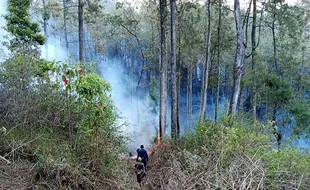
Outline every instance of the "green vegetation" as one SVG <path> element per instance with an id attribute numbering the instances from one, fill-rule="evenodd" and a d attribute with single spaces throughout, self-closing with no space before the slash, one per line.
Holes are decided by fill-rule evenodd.
<path id="1" fill-rule="evenodd" d="M 152 177 L 148 186 L 150 190 L 156 187 L 160 189 L 186 189 L 190 188 L 199 189 L 285 189 L 309 189 L 310 185 L 310 155 L 306 152 L 302 152 L 290 146 L 279 151 L 273 148 L 276 141 L 271 133 L 272 129 L 272 122 L 268 125 L 264 125 L 255 121 L 244 121 L 240 122 L 234 121 L 230 118 L 223 118 L 221 122 L 215 124 L 209 121 L 198 124 L 195 133 L 186 135 L 176 142 L 172 142 L 172 146 L 168 145 L 154 154 L 153 157 L 154 161 L 150 165 L 150 173 L 157 173 L 157 175 Z"/>
<path id="2" fill-rule="evenodd" d="M 84 61 L 100 59 L 105 56 L 117 59 L 125 75 L 124 86 L 130 83 L 131 91 L 125 94 L 133 99 L 135 83 L 137 95 L 148 95 L 148 105 L 153 115 L 160 114 L 161 131 L 158 139 L 154 139 L 148 170 L 148 178 L 142 187 L 148 189 L 303 189 L 310 189 L 310 152 L 294 146 L 292 141 L 310 136 L 309 77 L 309 39 L 310 4 L 305 1 L 292 6 L 278 0 L 268 0 L 256 7 L 256 0 L 251 1 L 248 11 L 235 7 L 233 14 L 225 1 L 208 1 L 210 9 L 194 1 L 176 1 L 176 12 L 170 15 L 176 24 L 168 25 L 168 3 L 175 2 L 146 0 L 138 8 L 128 3 L 112 3 L 108 10 L 100 0 L 56 1 L 7 0 L 6 27 L 9 41 L 4 43 L 11 53 L 0 62 L 0 188 L 8 189 L 139 189 L 134 176 L 133 161 L 124 157 L 129 139 L 122 133 L 120 119 L 111 96 L 112 87 L 97 71 L 98 62 L 93 63 Z M 56 36 L 64 36 L 67 55 L 78 50 L 74 47 L 79 42 L 80 63 L 73 59 L 67 62 L 49 61 L 41 58 L 40 46 L 44 45 L 50 31 Z M 198 100 L 204 90 L 201 86 L 207 86 L 205 98 L 214 102 L 214 121 L 201 109 L 200 122 L 195 118 L 203 100 Z M 169 95 L 173 90 L 175 107 L 170 113 L 174 118 L 174 141 L 165 134 L 167 112 L 171 105 Z M 43 13 L 44 37 L 41 33 L 39 22 L 34 22 L 31 17 L 40 17 Z M 227 106 L 221 105 L 220 101 L 230 102 L 231 112 Z M 179 135 L 185 126 L 189 129 L 183 136 Z M 48 22 L 52 18 L 56 24 L 51 27 Z M 174 52 L 173 57 L 169 58 L 171 46 Z M 92 50 L 97 57 L 89 59 Z M 79 28 L 79 36 L 72 34 Z M 239 46 L 235 47 L 237 33 Z M 163 140 L 164 144 L 154 145 Z M 173 66 L 167 65 L 173 61 Z M 238 21 L 239 27 L 234 26 Z M 172 89 L 169 82 L 174 84 Z"/>

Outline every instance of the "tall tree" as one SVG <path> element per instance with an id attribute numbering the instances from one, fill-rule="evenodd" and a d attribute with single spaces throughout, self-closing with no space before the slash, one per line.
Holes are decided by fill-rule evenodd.
<path id="1" fill-rule="evenodd" d="M 176 14 L 176 1 L 174 0 L 170 0 L 170 6 L 171 12 L 170 10 L 171 16 L 170 15 L 171 21 L 171 80 L 172 84 L 171 95 L 171 135 L 172 139 L 176 139 L 178 135 L 177 126 L 177 121 L 178 117 L 177 112 L 177 79 L 176 75 L 177 71 L 176 64 Z"/>
<path id="2" fill-rule="evenodd" d="M 252 68 L 252 72 L 254 75 L 253 81 L 254 83 L 252 89 L 252 109 L 253 117 L 256 118 L 257 107 L 256 104 L 257 104 L 256 99 L 256 78 L 255 65 L 256 47 L 256 29 L 257 25 L 256 21 L 257 15 L 256 4 L 256 0 L 253 0 L 253 19 L 252 24 L 251 39 L 251 43 L 252 53 L 251 60 Z"/>
<path id="3" fill-rule="evenodd" d="M 162 143 L 165 134 L 166 128 L 166 124 L 167 104 L 167 81 L 168 83 L 167 76 L 168 71 L 167 62 L 167 49 L 166 43 L 167 43 L 166 39 L 167 25 L 167 0 L 160 0 L 160 32 L 161 39 L 160 52 L 161 57 L 160 66 L 160 73 L 161 71 L 160 80 L 160 109 L 159 122 L 159 126 L 158 143 Z"/>
<path id="4" fill-rule="evenodd" d="M 49 15 L 48 14 L 46 6 L 46 0 L 42 0 L 43 8 L 43 21 L 44 35 L 47 39 L 48 38 L 47 29 L 47 23 Z M 45 58 L 48 58 L 48 45 L 49 44 L 45 43 Z"/>
<path id="5" fill-rule="evenodd" d="M 67 17 L 68 11 L 67 4 L 67 0 L 63 0 L 63 16 L 64 32 L 65 41 L 66 49 L 66 53 L 68 56 L 69 49 L 68 38 L 67 34 L 68 36 L 67 29 Z"/>
<path id="6" fill-rule="evenodd" d="M 209 70 L 211 59 L 211 18 L 211 0 L 208 0 L 208 6 L 207 10 L 208 18 L 208 29 L 207 34 L 206 53 L 206 59 L 204 64 L 203 65 L 203 79 L 201 89 L 201 95 L 200 116 L 200 120 L 203 120 L 205 117 L 206 112 L 207 96 L 207 92 L 209 76 Z"/>
<path id="7" fill-rule="evenodd" d="M 231 100 L 230 99 L 229 115 L 233 116 L 236 114 L 238 102 L 239 97 L 241 88 L 241 81 L 242 75 L 244 71 L 245 51 L 244 37 L 242 23 L 241 13 L 240 8 L 240 4 L 239 0 L 234 0 L 234 15 L 237 35 L 236 36 L 237 43 L 236 48 L 235 61 L 233 73 L 233 86 Z"/>
<path id="8" fill-rule="evenodd" d="M 83 29 L 84 25 L 83 27 L 84 20 L 83 15 L 84 17 L 84 9 L 83 11 L 84 4 L 83 0 L 78 0 L 78 27 L 79 33 L 78 31 L 79 41 L 79 60 L 80 62 L 84 62 L 84 31 Z"/>
<path id="9" fill-rule="evenodd" d="M 43 45 L 47 39 L 40 34 L 40 28 L 38 23 L 32 22 L 30 18 L 29 11 L 31 0 L 7 0 L 7 14 L 4 16 L 7 22 L 6 29 L 13 37 L 10 41 L 9 48 L 11 51 L 15 51 L 17 49 L 31 49 L 35 48 L 39 45 Z"/>
<path id="10" fill-rule="evenodd" d="M 221 32 L 221 26 L 222 4 L 222 0 L 219 0 L 218 22 L 217 35 L 217 41 L 218 49 L 217 47 L 218 52 L 217 59 L 216 77 L 217 81 L 216 98 L 215 107 L 215 111 L 214 120 L 217 121 L 218 117 L 219 100 L 220 88 L 220 69 L 221 51 L 221 43 L 220 45 L 221 39 L 220 40 Z"/>

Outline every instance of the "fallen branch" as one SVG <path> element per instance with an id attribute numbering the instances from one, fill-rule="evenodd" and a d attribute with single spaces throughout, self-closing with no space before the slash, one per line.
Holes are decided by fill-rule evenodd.
<path id="1" fill-rule="evenodd" d="M 11 164 L 11 162 L 5 158 L 0 155 L 0 159 L 4 161 L 8 164 Z"/>

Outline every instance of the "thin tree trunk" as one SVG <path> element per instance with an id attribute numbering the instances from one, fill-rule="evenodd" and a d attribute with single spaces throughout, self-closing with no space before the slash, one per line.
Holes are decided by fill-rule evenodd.
<path id="1" fill-rule="evenodd" d="M 229 115 L 234 116 L 236 115 L 238 101 L 241 88 L 240 86 L 242 75 L 244 71 L 245 48 L 244 41 L 244 36 L 242 28 L 242 21 L 241 16 L 240 5 L 239 0 L 235 0 L 234 3 L 234 11 L 236 27 L 237 37 L 236 36 L 237 40 L 236 52 L 234 69 L 233 76 L 233 89 L 230 104 Z"/>
<path id="2" fill-rule="evenodd" d="M 275 136 L 277 142 L 278 150 L 280 149 L 282 139 L 282 135 L 280 131 L 278 129 L 276 123 L 277 109 L 277 105 L 275 104 L 273 108 L 273 113 L 272 117 L 273 125 L 273 132 Z"/>
<path id="3" fill-rule="evenodd" d="M 208 29 L 207 40 L 206 57 L 206 61 L 204 65 L 203 66 L 203 71 L 204 75 L 203 76 L 203 80 L 201 93 L 201 97 L 200 114 L 200 121 L 201 121 L 205 118 L 206 112 L 207 94 L 208 83 L 209 73 L 210 62 L 211 52 L 210 54 L 211 48 L 211 0 L 208 0 Z"/>
<path id="4" fill-rule="evenodd" d="M 215 108 L 215 112 L 214 119 L 216 123 L 218 118 L 219 103 L 220 85 L 220 59 L 221 47 L 220 43 L 221 23 L 221 18 L 222 4 L 222 0 L 219 0 L 219 10 L 218 27 L 217 35 L 218 45 L 218 51 L 217 62 L 218 60 L 216 71 L 217 84 L 216 97 Z"/>
<path id="5" fill-rule="evenodd" d="M 47 23 L 48 17 L 46 7 L 46 1 L 44 0 L 42 0 L 43 6 L 43 13 L 44 11 L 43 16 L 43 21 L 44 35 L 47 39 L 48 38 L 47 29 Z M 45 58 L 48 59 L 48 43 L 45 43 Z"/>
<path id="6" fill-rule="evenodd" d="M 83 20 L 84 9 L 83 11 L 84 4 L 83 0 L 78 0 L 78 20 L 79 36 L 79 60 L 80 62 L 84 62 L 85 58 L 84 57 L 84 40 L 83 22 L 84 18 Z"/>
<path id="7" fill-rule="evenodd" d="M 193 77 L 192 66 L 189 65 L 187 69 L 187 119 L 188 123 L 187 130 L 190 130 L 192 117 L 192 81 Z"/>
<path id="8" fill-rule="evenodd" d="M 166 127 L 167 97 L 167 56 L 166 47 L 167 49 L 166 40 L 166 33 L 167 29 L 166 27 L 167 11 L 166 9 L 167 5 L 167 1 L 165 0 L 160 0 L 160 17 L 161 37 L 161 66 L 160 73 L 161 71 L 160 82 L 160 107 L 159 126 L 158 143 L 162 143 L 165 133 Z"/>
<path id="9" fill-rule="evenodd" d="M 181 67 L 179 64 L 178 68 L 177 79 L 177 117 L 178 115 L 177 120 L 177 137 L 180 137 L 180 117 L 179 119 L 180 113 L 180 99 L 181 91 L 180 93 L 181 79 Z"/>
<path id="10" fill-rule="evenodd" d="M 68 12 L 67 7 L 67 0 L 63 0 L 63 11 L 64 27 L 64 34 L 66 49 L 66 53 L 67 57 L 69 53 L 69 47 L 67 33 L 67 10 Z"/>
<path id="11" fill-rule="evenodd" d="M 172 84 L 171 95 L 171 135 L 172 139 L 176 139 L 178 135 L 177 134 L 177 117 L 178 119 L 177 110 L 177 79 L 176 75 L 177 71 L 176 60 L 176 29 L 175 31 L 176 23 L 176 19 L 175 15 L 176 9 L 176 1 L 174 0 L 170 0 L 171 26 L 171 80 Z"/>
<path id="12" fill-rule="evenodd" d="M 182 64 L 181 57 L 182 59 L 181 50 L 181 28 L 179 25 L 178 30 L 178 36 L 179 34 L 178 41 L 178 45 L 179 43 L 178 50 L 178 57 L 177 62 L 178 60 L 177 67 L 178 72 L 177 75 L 177 117 L 177 132 L 178 138 L 180 135 L 180 103 L 180 98 L 181 94 L 180 90 L 181 84 L 181 75 L 182 77 L 181 70 L 181 66 L 182 68 L 181 62 Z M 180 23 L 180 20 L 179 21 Z"/>
<path id="13" fill-rule="evenodd" d="M 275 28 L 275 13 L 273 13 L 272 31 L 273 43 L 273 56 L 275 69 L 279 76 L 281 76 L 281 72 L 280 74 L 278 66 L 277 53 L 276 39 Z"/>
<path id="14" fill-rule="evenodd" d="M 252 32 L 251 38 L 252 48 L 252 65 L 253 79 L 252 96 L 252 110 L 253 118 L 256 119 L 257 106 L 256 99 L 256 78 L 255 65 L 256 47 L 256 17 L 257 19 L 256 10 L 256 0 L 253 0 L 253 15 Z"/>
<path id="15" fill-rule="evenodd" d="M 242 101 L 243 95 L 242 97 L 243 93 L 242 95 L 242 89 L 240 86 L 240 93 L 239 91 L 238 101 L 237 105 L 238 113 L 241 113 L 242 112 L 243 104 L 243 99 Z"/>

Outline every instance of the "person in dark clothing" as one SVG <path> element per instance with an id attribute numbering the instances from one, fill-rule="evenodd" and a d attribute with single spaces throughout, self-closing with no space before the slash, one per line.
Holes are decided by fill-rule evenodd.
<path id="1" fill-rule="evenodd" d="M 146 168 L 148 160 L 149 160 L 149 157 L 147 152 L 144 148 L 144 145 L 141 145 L 140 148 L 139 152 L 138 150 L 138 154 L 137 159 L 139 157 L 143 160 L 141 162 L 144 164 L 145 168 Z"/>
<path id="2" fill-rule="evenodd" d="M 140 183 L 141 183 L 142 179 L 146 176 L 145 167 L 145 165 L 140 161 L 142 161 L 141 157 L 138 157 L 137 159 L 137 163 L 135 165 L 135 173 L 137 178 L 137 182 Z"/>

